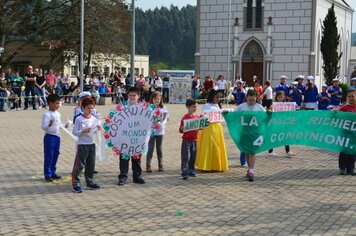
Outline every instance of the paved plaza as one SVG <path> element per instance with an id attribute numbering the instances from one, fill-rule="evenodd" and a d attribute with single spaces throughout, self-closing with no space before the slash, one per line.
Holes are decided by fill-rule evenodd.
<path id="1" fill-rule="evenodd" d="M 264 153 L 258 154 L 256 164 L 256 181 L 251 183 L 244 178 L 246 167 L 239 167 L 239 152 L 224 127 L 229 160 L 229 171 L 222 173 L 199 173 L 198 178 L 191 178 L 185 181 L 180 178 L 180 154 L 181 136 L 178 132 L 179 122 L 185 111 L 185 105 L 168 105 L 170 120 L 167 126 L 163 149 L 165 173 L 157 172 L 157 158 L 153 158 L 153 174 L 144 173 L 145 185 L 132 184 L 131 171 L 127 186 L 117 186 L 118 158 L 112 158 L 103 163 L 97 163 L 96 169 L 100 172 L 96 175 L 96 182 L 103 187 L 97 191 L 84 189 L 82 194 L 72 194 L 69 177 L 74 160 L 74 141 L 62 131 L 61 154 L 57 165 L 58 173 L 66 179 L 54 184 L 45 183 L 42 176 L 43 164 L 43 149 L 42 145 L 43 133 L 40 127 L 43 110 L 11 111 L 0 113 L 0 235 L 187 235 L 356 235 L 356 176 L 338 176 L 337 153 L 333 153 L 305 147 L 290 146 L 292 151 L 298 154 L 291 158 L 283 158 L 284 147 L 275 150 L 281 157 L 269 157 Z M 72 115 L 73 107 L 67 105 L 60 108 L 63 123 Z M 98 111 L 105 115 L 113 106 L 98 106 Z M 145 157 L 141 167 L 145 167 Z"/>

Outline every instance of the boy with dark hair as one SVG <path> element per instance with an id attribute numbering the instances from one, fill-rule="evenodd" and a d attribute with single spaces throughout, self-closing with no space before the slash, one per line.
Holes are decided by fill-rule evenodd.
<path id="1" fill-rule="evenodd" d="M 60 179 L 62 177 L 56 174 L 56 164 L 58 159 L 60 147 L 60 137 L 61 119 L 61 115 L 57 110 L 59 109 L 60 103 L 61 98 L 55 94 L 50 94 L 47 99 L 49 107 L 49 110 L 44 113 L 42 119 L 42 123 L 41 128 L 45 131 L 44 142 L 44 174 L 46 182 L 51 182 L 56 179 Z"/>
<path id="2" fill-rule="evenodd" d="M 179 132 L 183 134 L 182 138 L 181 153 L 181 174 L 184 180 L 190 177 L 196 177 L 195 166 L 196 154 L 197 150 L 198 130 L 190 131 L 183 133 L 184 127 L 184 120 L 200 118 L 196 113 L 197 105 L 196 101 L 192 99 L 187 99 L 186 103 L 186 107 L 188 111 L 182 118 L 180 124 Z"/>
<path id="3" fill-rule="evenodd" d="M 133 182 L 139 184 L 143 184 L 146 182 L 145 181 L 142 177 L 141 159 L 142 155 L 141 154 L 132 156 L 127 159 L 126 159 L 124 154 L 120 154 L 119 165 L 120 173 L 118 177 L 118 185 L 121 186 L 125 184 L 127 180 L 128 171 L 129 167 L 129 161 L 131 158 L 132 164 L 133 178 Z M 137 87 L 131 87 L 127 89 L 128 99 L 128 105 L 130 106 L 134 106 L 139 104 L 140 93 L 140 89 Z"/>

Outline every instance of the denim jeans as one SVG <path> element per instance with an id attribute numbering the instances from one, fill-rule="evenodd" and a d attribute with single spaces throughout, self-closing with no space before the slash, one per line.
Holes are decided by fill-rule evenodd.
<path id="1" fill-rule="evenodd" d="M 195 141 L 188 140 L 184 140 L 182 141 L 181 150 L 181 166 L 182 176 L 187 176 L 190 174 L 196 173 L 195 172 L 195 164 L 197 148 L 197 142 Z"/>
<path id="2" fill-rule="evenodd" d="M 6 100 L 7 94 L 7 92 L 5 91 L 0 91 L 0 111 L 4 110 L 4 105 Z"/>

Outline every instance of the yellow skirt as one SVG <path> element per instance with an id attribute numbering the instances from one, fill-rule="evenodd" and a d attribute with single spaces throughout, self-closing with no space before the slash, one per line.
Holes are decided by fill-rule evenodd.
<path id="1" fill-rule="evenodd" d="M 198 138 L 198 144 L 196 160 L 196 169 L 204 171 L 224 171 L 228 170 L 228 164 L 226 148 L 223 132 L 222 125 L 219 123 L 210 123 L 209 126 L 199 131 Z"/>

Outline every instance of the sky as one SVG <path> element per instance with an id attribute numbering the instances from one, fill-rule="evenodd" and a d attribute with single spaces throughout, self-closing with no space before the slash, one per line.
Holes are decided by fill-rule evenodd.
<path id="1" fill-rule="evenodd" d="M 162 6 L 168 7 L 169 8 L 171 4 L 180 8 L 189 4 L 195 6 L 197 1 L 195 0 L 136 0 L 135 3 L 136 7 L 138 7 L 144 10 L 153 9 L 156 7 L 160 8 Z M 131 3 L 131 0 L 125 0 L 130 3 Z"/>
<path id="2" fill-rule="evenodd" d="M 136 7 L 142 8 L 144 10 L 153 9 L 156 7 L 160 8 L 162 6 L 170 7 L 171 3 L 172 4 L 179 7 L 180 8 L 189 4 L 192 5 L 196 5 L 196 0 L 136 0 L 135 5 L 136 3 Z M 356 0 L 347 0 L 348 4 L 355 10 L 353 20 L 353 27 L 352 32 L 356 32 Z M 129 0 L 127 0 L 127 2 L 132 2 Z"/>

